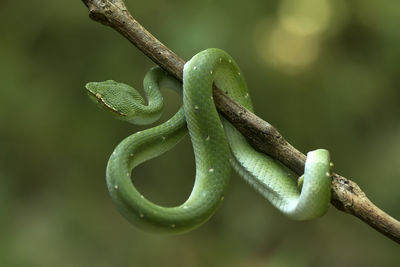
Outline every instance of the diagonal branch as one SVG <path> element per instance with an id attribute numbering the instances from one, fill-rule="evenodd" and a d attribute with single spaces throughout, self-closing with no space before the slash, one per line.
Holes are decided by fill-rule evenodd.
<path id="1" fill-rule="evenodd" d="M 133 18 L 127 9 L 123 0 L 82 0 L 88 9 L 90 18 L 115 29 L 132 43 L 154 62 L 176 78 L 182 80 L 184 61 L 154 37 Z M 258 117 L 241 106 L 220 90 L 214 86 L 214 101 L 219 111 L 245 136 L 255 149 L 276 158 L 299 175 L 303 173 L 306 156 L 289 144 L 275 128 L 267 122 Z M 395 242 L 400 243 L 400 222 L 396 220 L 381 210 L 370 201 L 356 183 L 346 178 L 334 173 L 332 177 L 332 183 L 331 187 L 332 193 L 331 203 L 338 209 L 346 213 L 354 215 Z"/>

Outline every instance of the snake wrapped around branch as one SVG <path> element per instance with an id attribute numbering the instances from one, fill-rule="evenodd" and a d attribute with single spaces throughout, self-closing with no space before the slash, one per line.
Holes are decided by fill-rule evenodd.
<path id="1" fill-rule="evenodd" d="M 204 223 L 216 210 L 223 198 L 228 186 L 232 166 L 253 188 L 271 202 L 276 208 L 289 217 L 296 220 L 307 220 L 322 216 L 327 210 L 330 200 L 331 169 L 329 152 L 323 148 L 308 153 L 304 173 L 296 183 L 291 172 L 276 160 L 255 150 L 237 130 L 226 120 L 218 114 L 212 96 L 213 83 L 219 88 L 227 92 L 229 96 L 249 110 L 254 111 L 244 78 L 234 60 L 223 50 L 212 48 L 200 52 L 184 65 L 183 84 L 158 67 L 153 68 L 145 75 L 144 86 L 147 103 L 136 90 L 128 85 L 110 80 L 102 82 L 91 82 L 86 85 L 89 96 L 117 118 L 136 124 L 149 124 L 155 122 L 161 115 L 163 105 L 160 87 L 173 88 L 183 95 L 183 105 L 172 118 L 158 126 L 135 133 L 124 139 L 115 149 L 108 162 L 106 173 L 107 186 L 113 201 L 122 215 L 135 225 L 144 229 L 158 230 L 162 232 L 181 232 L 190 230 Z M 185 136 L 189 132 L 195 156 L 196 168 L 195 180 L 192 192 L 185 202 L 175 207 L 165 207 L 157 205 L 142 195 L 135 187 L 131 180 L 131 173 L 134 167 L 171 149 Z"/>

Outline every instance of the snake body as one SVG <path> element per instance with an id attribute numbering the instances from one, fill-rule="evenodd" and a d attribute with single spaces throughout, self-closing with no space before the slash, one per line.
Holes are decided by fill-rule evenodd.
<path id="1" fill-rule="evenodd" d="M 180 232 L 190 230 L 204 223 L 215 211 L 223 199 L 229 182 L 231 166 L 254 188 L 283 213 L 293 219 L 300 220 L 312 219 L 323 215 L 328 208 L 330 197 L 330 159 L 328 150 L 320 149 L 308 153 L 301 185 L 296 184 L 290 171 L 274 159 L 253 149 L 239 132 L 226 120 L 218 115 L 212 96 L 213 82 L 233 99 L 252 112 L 253 108 L 244 78 L 234 60 L 223 50 L 213 48 L 202 51 L 185 64 L 183 74 L 183 90 L 181 84 L 158 67 L 151 69 L 146 75 L 143 83 L 148 104 L 144 101 L 137 91 L 128 85 L 111 81 L 87 83 L 86 87 L 90 96 L 99 103 L 101 107 L 109 111 L 118 118 L 137 124 L 147 124 L 156 121 L 160 116 L 162 109 L 162 96 L 158 88 L 166 86 L 175 89 L 183 94 L 183 105 L 172 118 L 158 126 L 130 135 L 116 147 L 108 162 L 106 174 L 107 186 L 113 201 L 121 214 L 138 227 L 166 232 Z M 186 135 L 188 130 L 193 146 L 196 165 L 196 173 L 194 187 L 188 199 L 181 205 L 174 207 L 165 207 L 157 205 L 144 197 L 135 187 L 131 180 L 131 173 L 134 167 L 171 149 Z"/>

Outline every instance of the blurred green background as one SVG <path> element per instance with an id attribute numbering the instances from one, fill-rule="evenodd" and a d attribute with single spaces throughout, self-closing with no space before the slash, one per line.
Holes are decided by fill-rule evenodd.
<path id="1" fill-rule="evenodd" d="M 21 1 L 1 0 L 0 8 L 0 163 L 0 266 L 257 266 L 393 266 L 400 261 L 398 246 L 357 219 L 331 208 L 325 217 L 309 222 L 292 221 L 281 215 L 237 176 L 232 177 L 230 189 L 218 212 L 204 225 L 193 232 L 176 236 L 156 236 L 139 231 L 122 218 L 113 206 L 105 186 L 105 169 L 107 160 L 114 147 L 125 137 L 141 128 L 115 120 L 90 102 L 84 90 L 85 82 L 112 79 L 140 88 L 144 74 L 154 64 L 114 30 L 89 20 L 87 8 L 79 1 Z M 335 163 L 335 171 L 357 182 L 373 202 L 393 216 L 400 219 L 400 121 L 400 70 L 400 3 L 395 0 L 372 1 L 319 0 L 179 1 L 169 0 L 139 1 L 127 0 L 127 4 L 135 18 L 170 48 L 186 60 L 199 51 L 212 46 L 227 50 L 235 58 L 246 77 L 258 115 L 274 125 L 296 147 L 304 152 L 317 148 L 329 148 Z M 193 183 L 194 163 L 189 139 L 185 141 L 174 150 L 159 158 L 138 167 L 134 174 L 135 185 L 149 198 L 160 204 L 173 205 L 180 203 L 189 195 Z M 165 91 L 167 104 L 164 121 L 176 111 L 182 101 L 173 93 Z"/>

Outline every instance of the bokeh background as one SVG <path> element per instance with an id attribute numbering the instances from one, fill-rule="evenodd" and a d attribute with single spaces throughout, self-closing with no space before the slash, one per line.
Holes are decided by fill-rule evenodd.
<path id="1" fill-rule="evenodd" d="M 122 218 L 113 206 L 105 187 L 105 169 L 108 158 L 114 147 L 125 137 L 141 128 L 117 121 L 90 102 L 84 90 L 85 82 L 113 79 L 141 88 L 142 78 L 153 63 L 114 30 L 89 20 L 87 8 L 79 1 L 21 1 L 1 0 L 0 5 L 0 195 L 0 266 L 232 266 L 396 266 L 400 261 L 399 246 L 356 219 L 333 208 L 322 218 L 307 222 L 291 221 L 279 213 L 236 175 L 232 177 L 230 189 L 218 212 L 204 225 L 193 232 L 176 236 L 157 236 L 139 231 Z M 237 61 L 247 79 L 257 114 L 277 127 L 292 144 L 303 152 L 318 148 L 330 149 L 337 172 L 357 182 L 374 203 L 396 218 L 400 218 L 400 89 L 399 63 L 400 59 L 400 3 L 395 0 L 372 1 L 319 0 L 177 1 L 169 0 L 137 1 L 127 0 L 127 4 L 136 19 L 186 61 L 198 51 L 211 47 L 219 47 L 229 52 Z M 173 205 L 181 203 L 189 194 L 193 185 L 194 163 L 190 141 L 186 140 L 175 149 L 159 158 L 138 167 L 134 172 L 134 184 L 149 198 L 160 204 Z M 164 121 L 177 110 L 182 101 L 173 93 L 165 90 L 166 106 Z"/>

